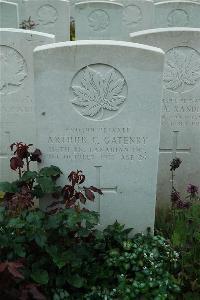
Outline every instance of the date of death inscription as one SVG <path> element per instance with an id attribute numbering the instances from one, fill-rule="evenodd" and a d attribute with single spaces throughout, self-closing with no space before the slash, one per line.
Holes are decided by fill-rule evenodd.
<path id="1" fill-rule="evenodd" d="M 63 135 L 48 135 L 47 139 L 47 148 L 46 159 L 65 160 L 71 161 L 76 160 L 83 160 L 87 161 L 98 160 L 116 160 L 143 161 L 147 159 L 147 150 L 149 139 L 147 136 L 139 135 L 134 135 L 131 128 L 67 128 Z"/>

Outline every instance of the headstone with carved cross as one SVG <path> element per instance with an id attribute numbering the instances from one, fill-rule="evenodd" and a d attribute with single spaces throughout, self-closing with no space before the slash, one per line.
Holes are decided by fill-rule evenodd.
<path id="1" fill-rule="evenodd" d="M 4 1 L 0 1 L 0 28 L 18 28 L 19 26 L 19 17 L 18 8 L 18 4 L 10 2 Z"/>
<path id="2" fill-rule="evenodd" d="M 163 82 L 164 88 L 162 102 L 162 118 L 159 167 L 158 180 L 158 205 L 164 206 L 169 205 L 171 189 L 171 177 L 169 165 L 171 160 L 176 156 L 182 160 L 182 165 L 175 171 L 175 182 L 177 190 L 181 192 L 182 196 L 186 197 L 186 188 L 189 183 L 200 185 L 200 163 L 199 159 L 200 153 L 200 141 L 199 137 L 200 127 L 200 29 L 184 28 L 165 29 L 156 29 L 143 31 L 131 34 L 133 43 L 134 42 L 160 47 L 166 52 Z"/>
<path id="3" fill-rule="evenodd" d="M 54 36 L 42 33 L 31 31 L 16 29 L 0 29 L 0 111 L 0 125 L 1 130 L 0 141 L 1 146 L 0 161 L 4 161 L 6 166 L 1 168 L 1 171 L 6 178 L 9 171 L 5 162 L 7 154 L 6 149 L 8 149 L 10 143 L 16 142 L 35 143 L 35 134 L 36 130 L 34 108 L 33 72 L 33 49 L 37 46 L 47 43 L 54 42 Z"/>
<path id="4" fill-rule="evenodd" d="M 138 231 L 146 230 L 148 226 L 153 228 L 154 220 L 157 168 L 159 148 L 160 118 L 160 105 L 163 59 L 163 52 L 159 49 L 127 42 L 107 41 L 78 41 L 39 47 L 35 51 L 35 72 L 36 112 L 38 128 L 38 146 L 43 154 L 43 166 L 54 165 L 59 166 L 65 175 L 61 184 L 68 182 L 66 175 L 73 170 L 82 170 L 86 177 L 85 187 L 92 185 L 101 188 L 104 193 L 103 197 L 97 197 L 95 202 L 90 204 L 90 208 L 100 213 L 100 225 L 104 226 L 113 223 L 117 220 Z"/>

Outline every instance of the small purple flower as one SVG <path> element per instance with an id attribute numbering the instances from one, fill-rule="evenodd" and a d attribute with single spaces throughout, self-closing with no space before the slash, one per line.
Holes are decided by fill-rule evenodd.
<path id="1" fill-rule="evenodd" d="M 187 192 L 190 194 L 192 195 L 190 196 L 196 196 L 198 193 L 198 189 L 199 191 L 198 187 L 192 184 L 189 184 L 187 188 Z"/>

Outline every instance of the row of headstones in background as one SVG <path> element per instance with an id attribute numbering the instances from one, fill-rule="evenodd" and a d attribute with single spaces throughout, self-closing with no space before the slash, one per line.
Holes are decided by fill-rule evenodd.
<path id="1" fill-rule="evenodd" d="M 160 144 L 160 154 L 158 178 L 158 206 L 164 206 L 169 205 L 171 188 L 171 177 L 169 164 L 172 158 L 179 157 L 182 161 L 180 168 L 176 170 L 175 183 L 177 189 L 184 198 L 187 194 L 186 189 L 189 183 L 199 186 L 200 184 L 200 114 L 200 29 L 185 28 L 173 28 L 171 29 L 159 29 L 147 30 L 131 34 L 131 41 L 135 42 L 158 47 L 165 51 L 165 63 L 163 80 L 162 115 L 161 137 Z"/>
<path id="2" fill-rule="evenodd" d="M 21 0 L 10 0 L 18 6 L 19 16 L 19 20 L 18 25 L 22 27 L 25 20 L 28 24 L 29 16 L 30 18 L 29 26 L 31 21 L 33 23 L 33 30 L 46 33 L 53 34 L 55 35 L 56 41 L 66 41 L 70 39 L 70 5 L 68 1 L 64 0 L 29 0 L 25 1 Z M 1 1 L 0 4 L 0 27 L 14 28 L 19 26 L 13 26 L 17 24 L 13 22 L 14 15 L 13 17 L 14 9 L 12 3 L 7 4 L 7 6 L 4 2 L 2 6 Z M 6 16 L 4 11 L 6 6 L 7 20 L 4 20 Z M 1 9 L 3 7 L 4 10 Z M 3 22 L 1 22 L 2 18 Z M 16 11 L 16 5 L 15 8 Z"/>
<path id="3" fill-rule="evenodd" d="M 71 6 L 71 14 L 74 15 L 74 6 L 76 7 L 75 11 L 76 29 L 76 39 L 106 39 L 129 40 L 129 33 L 155 27 L 170 27 L 174 26 L 187 27 L 200 27 L 200 2 L 182 1 L 166 1 L 155 3 L 150 0 L 129 0 L 103 1 L 97 2 L 89 1 L 78 3 L 72 1 Z M 30 18 L 35 24 L 34 30 L 55 34 L 57 41 L 64 41 L 69 40 L 70 30 L 70 13 L 69 2 L 65 0 L 9 0 L 18 3 L 20 19 L 20 23 Z M 13 4 L 10 12 L 13 14 Z M 9 23 L 7 17 L 6 25 Z M 13 20 L 10 27 L 13 25 Z"/>
<path id="4" fill-rule="evenodd" d="M 199 2 L 185 1 L 176 1 L 172 0 L 174 1 L 166 1 L 155 3 L 155 22 L 154 26 L 155 28 L 176 27 L 200 27 L 200 0 Z"/>
<path id="5" fill-rule="evenodd" d="M 114 2 L 110 1 L 110 3 L 102 3 L 94 4 L 93 1 L 89 1 L 81 3 L 74 4 L 75 8 L 75 16 L 77 39 L 85 39 L 85 37 L 91 38 L 101 38 L 102 35 L 110 37 L 109 29 L 112 32 L 109 27 L 109 21 L 117 27 L 121 27 L 121 32 L 119 31 L 118 40 L 120 37 L 122 31 L 122 40 L 129 40 L 128 33 L 146 29 L 154 28 L 177 27 L 200 27 L 200 2 L 182 1 L 165 1 L 157 3 L 153 3 L 152 1 L 140 0 L 117 0 Z M 117 6 L 117 3 L 123 5 L 122 12 L 122 19 L 118 17 L 120 9 L 118 6 L 118 16 L 113 16 Z M 110 10 L 114 13 L 110 16 L 108 12 Z M 73 14 L 73 7 L 72 12 Z"/>
<path id="6" fill-rule="evenodd" d="M 164 54 L 160 49 L 126 42 L 108 41 L 77 41 L 38 47 L 35 51 L 34 59 L 36 107 L 37 143 L 43 154 L 43 162 L 41 166 L 56 165 L 62 169 L 64 175 L 60 183 L 65 185 L 67 181 L 67 173 L 73 170 L 82 170 L 86 176 L 85 186 L 92 185 L 102 189 L 103 197 L 97 196 L 89 208 L 100 212 L 100 226 L 111 224 L 117 220 L 129 227 L 134 227 L 135 231 L 145 231 L 147 227 L 153 228 L 154 224 L 157 172 L 159 148 L 160 123 L 163 67 L 164 61 Z M 49 203 L 45 199 L 42 206 L 46 207 Z"/>
<path id="7" fill-rule="evenodd" d="M 108 39 L 125 40 L 129 40 L 129 33 L 132 32 L 153 27 L 154 5 L 152 1 L 144 0 L 124 0 L 115 2 L 109 1 L 91 1 L 83 2 L 75 4 L 75 18 L 76 38 L 77 40 L 84 39 Z"/>
<path id="8" fill-rule="evenodd" d="M 0 70 L 1 68 L 0 77 L 0 181 L 13 179 L 13 172 L 9 171 L 9 158 L 10 156 L 9 145 L 15 142 L 23 141 L 27 143 L 36 143 L 36 128 L 34 108 L 34 103 L 33 70 L 33 50 L 36 46 L 44 44 L 52 43 L 56 40 L 53 35 L 38 32 L 16 29 L 0 29 Z"/>
<path id="9" fill-rule="evenodd" d="M 173 2 L 178 0 L 153 0 L 154 3 L 165 2 Z M 200 2 L 200 0 L 183 0 L 182 2 L 186 1 L 191 2 Z"/>
<path id="10" fill-rule="evenodd" d="M 108 39 L 127 40 L 129 37 L 129 33 L 135 31 L 150 28 L 152 27 L 153 14 L 154 10 L 153 2 L 149 0 L 127 0 L 125 7 L 121 6 L 126 3 L 122 0 L 117 3 L 110 1 L 103 1 L 100 3 L 92 1 L 77 4 L 76 27 L 76 39 Z M 33 21 L 35 25 L 32 29 L 39 31 L 55 34 L 57 41 L 64 41 L 69 40 L 69 6 L 65 0 L 29 0 L 25 1 L 19 0 L 10 0 L 18 4 L 19 9 L 20 21 L 21 26 L 24 21 L 28 21 L 29 17 L 31 17 L 31 21 Z M 6 27 L 13 27 L 13 23 L 9 25 L 7 21 Z M 11 18 L 7 18 L 9 21 Z"/>

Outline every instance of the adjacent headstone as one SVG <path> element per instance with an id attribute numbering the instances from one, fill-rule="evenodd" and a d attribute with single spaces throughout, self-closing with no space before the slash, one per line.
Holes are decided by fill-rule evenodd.
<path id="1" fill-rule="evenodd" d="M 153 28 L 154 22 L 154 9 L 155 5 L 154 5 L 153 1 L 147 0 L 123 0 L 119 1 L 115 1 L 122 4 L 124 8 L 123 9 L 122 31 L 124 35 L 124 39 L 126 40 L 130 40 L 129 37 L 129 33 L 141 30 Z"/>
<path id="2" fill-rule="evenodd" d="M 8 164 L 9 150 L 9 145 L 14 142 L 18 142 L 22 141 L 26 143 L 35 143 L 35 135 L 36 129 L 34 107 L 33 69 L 33 50 L 36 46 L 54 42 L 54 36 L 37 32 L 17 29 L 0 29 L 0 64 L 1 68 L 0 77 L 0 145 L 0 178 L 10 179 Z"/>
<path id="3" fill-rule="evenodd" d="M 104 39 L 121 40 L 122 38 L 122 20 L 123 6 L 117 3 L 108 1 L 85 1 L 87 2 L 82 2 L 75 5 L 75 32 L 76 40 Z"/>
<path id="4" fill-rule="evenodd" d="M 19 23 L 19 27 L 21 23 L 22 23 L 23 19 L 23 0 L 9 0 L 9 2 L 17 4 L 18 8 Z"/>
<path id="5" fill-rule="evenodd" d="M 177 0 L 153 0 L 154 3 L 164 2 L 175 1 Z M 183 0 L 186 1 L 195 2 L 199 2 L 200 0 Z"/>
<path id="6" fill-rule="evenodd" d="M 18 9 L 18 5 L 15 3 L 3 1 L 0 1 L 0 28 L 18 28 L 19 26 L 19 20 Z"/>
<path id="7" fill-rule="evenodd" d="M 186 196 L 186 188 L 189 182 L 199 186 L 200 180 L 200 163 L 199 159 L 200 153 L 200 141 L 199 137 L 200 131 L 200 30 L 189 28 L 173 28 L 169 29 L 158 29 L 142 31 L 138 33 L 131 34 L 132 41 L 153 46 L 158 46 L 166 52 L 164 73 L 163 82 L 164 89 L 162 101 L 162 123 L 161 132 L 160 155 L 158 179 L 158 188 L 157 197 L 159 206 L 169 206 L 171 189 L 171 176 L 169 164 L 172 158 L 178 157 L 183 161 L 180 167 L 176 170 L 175 183 L 177 190 L 181 192 L 182 196 Z"/>
<path id="8" fill-rule="evenodd" d="M 155 4 L 155 26 L 153 26 L 157 28 L 174 27 L 200 27 L 200 2 L 184 1 L 163 1 L 165 2 L 160 2 Z"/>
<path id="9" fill-rule="evenodd" d="M 163 67 L 163 52 L 159 49 L 125 42 L 103 41 L 79 41 L 46 46 L 36 48 L 34 57 L 35 69 L 36 111 L 38 128 L 37 145 L 43 153 L 43 166 L 56 165 L 66 174 L 72 170 L 82 170 L 87 178 L 86 184 L 100 187 L 104 193 L 101 199 L 97 197 L 95 202 L 91 204 L 90 208 L 100 213 L 100 225 L 105 226 L 113 223 L 116 219 L 130 227 L 134 227 L 136 231 L 143 231 L 149 226 L 153 229 L 154 219 L 157 169 L 159 146 L 162 71 Z M 66 175 L 61 184 L 67 183 Z"/>
<path id="10" fill-rule="evenodd" d="M 35 24 L 34 30 L 51 34 L 54 34 L 57 42 L 60 41 L 66 41 L 70 39 L 70 6 L 68 1 L 64 0 L 28 0 L 23 3 L 24 7 L 24 20 L 28 20 L 29 16 Z"/>
<path id="11" fill-rule="evenodd" d="M 82 0 L 83 1 L 79 0 L 70 0 L 70 15 L 74 20 L 75 16 L 75 5 L 81 2 L 85 2 Z M 105 0 L 97 0 L 99 1 L 103 1 L 104 3 Z M 95 0 L 87 0 L 92 2 Z M 106 0 L 108 1 L 112 1 L 113 0 Z M 116 2 L 118 1 L 113 1 L 115 2 Z"/>

